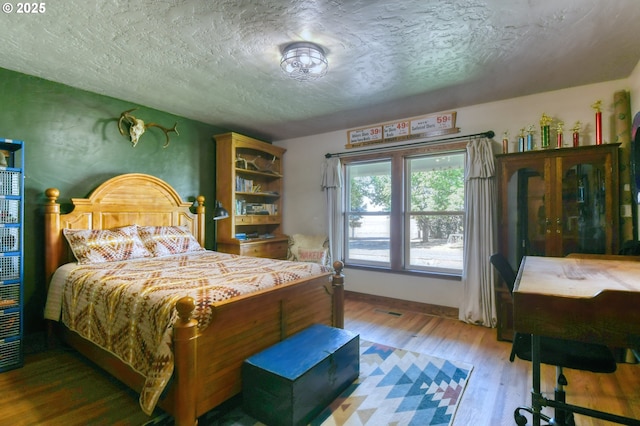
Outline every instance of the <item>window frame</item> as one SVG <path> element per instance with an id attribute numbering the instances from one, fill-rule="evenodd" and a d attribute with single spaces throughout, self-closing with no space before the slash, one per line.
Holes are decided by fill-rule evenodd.
<path id="1" fill-rule="evenodd" d="M 343 209 L 342 214 L 343 238 L 342 242 L 345 266 L 352 268 L 425 276 L 434 276 L 459 280 L 464 273 L 463 269 L 459 271 L 447 270 L 438 270 L 426 268 L 415 268 L 405 267 L 409 260 L 409 237 L 410 227 L 403 224 L 411 218 L 410 204 L 406 198 L 408 190 L 407 185 L 406 160 L 415 157 L 430 155 L 441 155 L 449 153 L 464 153 L 466 163 L 466 148 L 468 140 L 449 143 L 429 144 L 422 146 L 403 149 L 391 149 L 387 151 L 368 153 L 354 153 L 347 156 L 341 157 L 343 181 L 342 200 Z M 390 217 L 389 243 L 390 251 L 390 263 L 388 267 L 377 263 L 362 261 L 356 261 L 348 258 L 349 230 L 347 222 L 347 216 L 350 186 L 346 167 L 355 163 L 377 162 L 382 160 L 391 160 L 391 174 L 392 186 L 390 211 L 381 213 Z M 463 224 L 465 213 L 463 209 Z"/>

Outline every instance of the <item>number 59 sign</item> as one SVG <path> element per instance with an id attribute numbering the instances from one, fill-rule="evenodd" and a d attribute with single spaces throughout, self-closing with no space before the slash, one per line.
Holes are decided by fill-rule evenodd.
<path id="1" fill-rule="evenodd" d="M 359 147 L 387 142 L 393 142 L 437 136 L 459 132 L 459 128 L 455 128 L 456 112 L 448 112 L 439 114 L 423 116 L 405 120 L 364 128 L 351 130 L 347 132 L 347 136 L 348 142 L 345 148 L 352 148 Z"/>

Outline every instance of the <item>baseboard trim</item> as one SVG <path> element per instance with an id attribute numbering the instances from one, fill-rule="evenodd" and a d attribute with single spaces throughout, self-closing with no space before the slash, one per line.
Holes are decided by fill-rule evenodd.
<path id="1" fill-rule="evenodd" d="M 411 301 L 380 296 L 345 290 L 345 295 L 346 299 L 365 302 L 380 306 L 394 311 L 401 310 L 416 312 L 427 315 L 436 316 L 451 319 L 458 319 L 459 310 L 456 308 Z"/>

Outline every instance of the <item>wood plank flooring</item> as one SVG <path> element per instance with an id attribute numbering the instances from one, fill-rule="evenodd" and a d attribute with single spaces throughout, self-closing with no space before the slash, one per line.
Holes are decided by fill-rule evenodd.
<path id="1" fill-rule="evenodd" d="M 345 328 L 360 333 L 361 338 L 397 347 L 472 364 L 474 368 L 454 420 L 454 426 L 513 425 L 513 411 L 517 406 L 530 404 L 530 363 L 519 360 L 509 363 L 510 343 L 497 341 L 495 330 L 466 324 L 454 319 L 415 312 L 413 307 L 386 299 L 365 299 L 347 296 L 345 315 Z M 140 410 L 136 395 L 72 351 L 58 349 L 26 355 L 25 367 L 0 374 L 0 425 L 122 425 L 142 425 L 150 419 Z M 596 374 L 567 370 L 566 374 L 569 384 L 566 389 L 569 402 L 640 419 L 640 364 L 621 364 L 615 374 Z M 543 392 L 552 396 L 555 370 L 543 365 Z M 576 415 L 576 424 L 583 426 L 609 425 L 613 424 Z"/>

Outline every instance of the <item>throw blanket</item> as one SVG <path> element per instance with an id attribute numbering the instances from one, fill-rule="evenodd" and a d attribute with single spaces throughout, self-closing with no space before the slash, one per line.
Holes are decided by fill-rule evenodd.
<path id="1" fill-rule="evenodd" d="M 211 319 L 210 304 L 330 271 L 326 267 L 316 264 L 239 256 L 207 251 L 201 251 L 182 255 L 67 267 L 68 275 L 64 281 L 55 276 L 53 282 L 64 282 L 64 290 L 50 289 L 50 295 L 61 294 L 62 320 L 67 327 L 119 357 L 147 379 L 140 395 L 140 405 L 145 412 L 150 415 L 173 372 L 172 325 L 178 316 L 173 305 L 183 296 L 192 296 L 197 304 L 194 315 L 200 330 L 206 328 Z M 47 317 L 57 320 L 61 316 L 48 313 Z M 55 305 L 55 300 L 47 300 L 47 304 Z M 47 306 L 47 313 L 53 309 Z"/>

